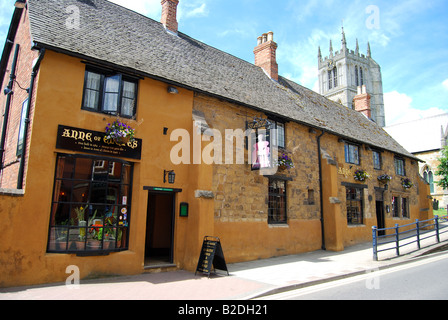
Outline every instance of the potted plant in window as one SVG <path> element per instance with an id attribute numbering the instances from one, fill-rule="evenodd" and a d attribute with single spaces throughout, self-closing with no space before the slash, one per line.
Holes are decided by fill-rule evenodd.
<path id="1" fill-rule="evenodd" d="M 284 154 L 281 154 L 283 155 L 279 157 L 276 164 L 281 172 L 282 171 L 289 169 L 294 168 L 294 164 L 292 160 L 288 155 Z"/>
<path id="2" fill-rule="evenodd" d="M 116 230 L 112 227 L 114 223 L 114 218 L 112 213 L 108 213 L 107 215 L 106 213 L 105 224 L 104 232 L 103 247 L 105 249 L 114 249 L 115 241 Z"/>
<path id="3" fill-rule="evenodd" d="M 409 189 L 413 187 L 413 184 L 410 179 L 406 178 L 402 178 L 401 181 L 402 187 L 405 189 Z"/>
<path id="4" fill-rule="evenodd" d="M 134 129 L 122 122 L 118 119 L 112 123 L 109 123 L 106 127 L 106 139 L 115 141 L 117 144 L 122 145 L 134 140 L 135 129 Z"/>
<path id="5" fill-rule="evenodd" d="M 370 176 L 365 170 L 356 170 L 354 174 L 354 179 L 358 181 L 364 181 L 371 177 Z"/>

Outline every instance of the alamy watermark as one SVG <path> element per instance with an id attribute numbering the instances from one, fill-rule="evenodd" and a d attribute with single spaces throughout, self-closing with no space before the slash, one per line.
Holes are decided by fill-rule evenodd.
<path id="1" fill-rule="evenodd" d="M 366 7 L 365 12 L 365 13 L 369 15 L 366 20 L 365 23 L 366 27 L 370 30 L 374 29 L 379 30 L 380 28 L 380 10 L 378 6 L 374 5 L 370 5 Z"/>
<path id="2" fill-rule="evenodd" d="M 242 130 L 243 129 L 225 129 L 224 134 L 218 129 L 204 128 L 202 122 L 195 122 L 191 136 L 188 130 L 184 129 L 177 129 L 173 130 L 170 136 L 170 141 L 177 142 L 172 148 L 170 152 L 170 157 L 171 163 L 175 165 L 184 164 L 246 164 L 246 148 L 247 150 L 247 162 L 253 170 L 259 170 L 264 174 L 274 174 L 277 170 L 277 160 L 275 156 L 278 152 L 278 147 L 276 141 L 277 133 L 277 129 L 267 129 L 263 128 Z M 208 143 L 203 147 L 203 142 Z"/>

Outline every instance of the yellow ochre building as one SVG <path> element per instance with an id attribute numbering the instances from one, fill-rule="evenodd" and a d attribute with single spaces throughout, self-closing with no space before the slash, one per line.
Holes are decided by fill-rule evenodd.
<path id="1" fill-rule="evenodd" d="M 324 249 L 338 251 L 357 243 L 371 240 L 373 226 L 386 227 L 432 217 L 428 184 L 419 176 L 418 159 L 403 148 L 366 115 L 356 110 L 369 110 L 370 94 L 361 88 L 354 100 L 355 110 L 342 106 L 279 75 L 273 33 L 265 33 L 254 41 L 254 65 L 198 41 L 179 31 L 176 16 L 177 0 L 162 0 L 162 20 L 158 22 L 104 0 L 74 1 L 29 0 L 15 8 L 0 65 L 2 120 L 0 202 L 0 286 L 5 287 L 65 281 L 67 265 L 79 267 L 81 279 L 105 275 L 128 275 L 169 268 L 195 271 L 204 236 L 220 238 L 226 262 L 231 263 Z M 129 142 L 112 138 L 109 129 L 115 122 L 136 130 Z M 381 181 L 377 177 L 393 178 Z"/>

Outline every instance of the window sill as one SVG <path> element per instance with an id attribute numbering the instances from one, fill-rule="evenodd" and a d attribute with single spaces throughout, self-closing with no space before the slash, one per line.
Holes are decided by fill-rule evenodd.
<path id="1" fill-rule="evenodd" d="M 364 224 L 348 224 L 347 226 L 351 228 L 360 227 L 366 227 L 366 225 Z"/>
<path id="2" fill-rule="evenodd" d="M 289 228 L 289 225 L 286 223 L 268 223 L 268 227 L 271 228 Z"/>

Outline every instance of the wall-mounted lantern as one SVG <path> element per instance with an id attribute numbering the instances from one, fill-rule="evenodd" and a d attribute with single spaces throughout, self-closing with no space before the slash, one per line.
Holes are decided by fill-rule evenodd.
<path id="1" fill-rule="evenodd" d="M 174 184 L 175 180 L 175 174 L 174 170 L 164 170 L 164 182 L 165 184 L 167 180 L 166 179 L 167 173 L 168 175 L 168 183 L 170 184 Z"/>

